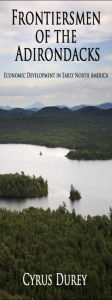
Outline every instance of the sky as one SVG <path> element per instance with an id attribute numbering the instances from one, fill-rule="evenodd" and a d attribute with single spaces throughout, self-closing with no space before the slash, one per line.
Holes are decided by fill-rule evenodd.
<path id="1" fill-rule="evenodd" d="M 105 102 L 112 102 L 112 21 L 112 1 L 38 1 L 0 1 L 0 105 L 3 106 L 9 105 L 13 107 L 26 107 L 36 102 L 42 102 L 45 106 L 62 105 L 66 105 L 71 106 L 83 104 L 95 105 Z M 47 29 L 51 29 L 51 36 L 48 44 L 38 44 L 35 39 L 35 34 L 37 29 L 46 29 L 45 25 L 41 26 L 32 25 L 32 26 L 25 25 L 27 26 L 12 25 L 12 9 L 16 9 L 19 11 L 24 11 L 24 13 L 28 11 L 38 12 L 45 11 L 68 11 L 66 12 L 75 11 L 81 12 L 86 11 L 101 11 L 101 25 L 82 26 L 69 26 L 69 29 L 76 29 L 77 43 L 75 44 L 55 44 L 53 30 L 58 27 L 49 25 Z M 28 47 L 43 47 L 43 49 L 47 46 L 52 48 L 67 47 L 74 48 L 89 47 L 100 48 L 101 59 L 97 62 L 83 62 L 79 61 L 61 62 L 60 61 L 56 62 L 53 61 L 49 62 L 30 62 L 15 61 L 18 44 L 21 48 Z M 38 78 L 34 79 L 22 78 L 17 79 L 9 78 L 4 78 L 4 72 L 9 73 L 20 73 L 24 72 L 39 73 L 85 73 L 85 72 L 90 74 L 90 78 L 62 78 L 42 79 Z M 91 78 L 91 73 L 108 73 L 108 78 Z M 68 26 L 60 26 L 60 29 L 68 29 Z"/>

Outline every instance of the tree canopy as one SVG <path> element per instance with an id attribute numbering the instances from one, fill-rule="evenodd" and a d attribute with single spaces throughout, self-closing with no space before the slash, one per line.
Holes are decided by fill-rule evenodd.
<path id="1" fill-rule="evenodd" d="M 0 197 L 5 198 L 19 198 L 38 197 L 47 196 L 48 192 L 48 186 L 47 181 L 43 181 L 45 180 L 40 176 L 41 177 L 37 178 L 33 175 L 33 177 L 24 174 L 24 172 L 21 172 L 21 174 L 15 173 L 16 174 L 9 173 L 11 174 L 0 174 Z"/>
<path id="2" fill-rule="evenodd" d="M 71 186 L 70 193 L 70 197 L 69 197 L 72 201 L 76 200 L 80 200 L 81 199 L 81 195 L 79 191 L 77 189 L 76 190 L 72 184 Z"/>
<path id="3" fill-rule="evenodd" d="M 0 209 L 0 233 L 1 239 L 0 262 L 0 299 L 10 300 L 27 300 L 50 300 L 54 299 L 69 300 L 73 299 L 82 300 L 112 300 L 112 294 L 111 290 L 112 284 L 112 225 L 111 210 L 110 213 L 110 217 L 105 215 L 84 218 L 80 215 L 76 215 L 75 210 L 71 214 L 67 211 L 65 206 L 61 206 L 55 211 L 39 209 L 33 207 L 19 212 L 16 211 L 12 212 L 4 209 Z M 24 272 L 29 272 L 31 274 L 53 274 L 54 277 L 57 271 L 66 274 L 87 274 L 87 282 L 86 286 L 63 286 L 56 287 L 54 282 L 52 286 L 24 286 L 22 279 Z M 2 297 L 1 294 L 7 296 Z"/>

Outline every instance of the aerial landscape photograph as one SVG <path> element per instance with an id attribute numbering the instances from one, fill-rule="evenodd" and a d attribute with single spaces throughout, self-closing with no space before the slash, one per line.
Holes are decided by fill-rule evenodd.
<path id="1" fill-rule="evenodd" d="M 23 1 L 0 1 L 0 300 L 112 300 L 112 51 L 112 1 L 51 1 L 31 1 Z M 56 32 L 56 39 L 53 37 Z"/>

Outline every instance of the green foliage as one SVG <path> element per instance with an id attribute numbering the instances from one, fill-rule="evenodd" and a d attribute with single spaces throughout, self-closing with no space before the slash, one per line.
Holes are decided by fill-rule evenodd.
<path id="1" fill-rule="evenodd" d="M 41 177 L 37 178 L 33 175 L 33 177 L 31 177 L 27 175 L 24 174 L 24 172 L 21 172 L 21 174 L 16 173 L 14 174 L 0 174 L 0 197 L 5 198 L 19 198 L 38 197 L 47 196 L 48 192 L 48 186 L 47 181 L 43 181 L 45 180 L 40 176 Z"/>
<path id="2" fill-rule="evenodd" d="M 29 116 L 26 116 L 25 113 L 21 115 L 16 115 L 14 111 L 12 116 L 11 112 L 8 112 L 4 122 L 4 118 L 0 117 L 0 143 L 22 143 L 28 144 L 43 145 L 49 147 L 63 147 L 74 150 L 76 148 L 77 152 L 73 154 L 75 159 L 112 159 L 112 110 L 105 111 L 101 110 L 87 110 L 89 111 L 82 110 L 78 112 L 66 111 L 60 110 L 59 114 L 58 112 L 53 114 L 52 109 L 49 114 L 46 112 L 42 114 L 41 112 L 35 113 Z"/>
<path id="3" fill-rule="evenodd" d="M 71 185 L 70 193 L 70 197 L 69 197 L 72 201 L 81 199 L 81 195 L 78 190 L 75 189 L 73 185 Z"/>
<path id="4" fill-rule="evenodd" d="M 22 296 L 16 296 L 18 295 L 14 296 L 10 295 L 9 293 L 4 291 L 0 290 L 0 300 L 27 300 L 29 299 L 25 296 L 26 297 Z"/>
<path id="5" fill-rule="evenodd" d="M 97 150 L 88 149 L 85 149 L 81 150 L 69 151 L 66 156 L 68 158 L 74 160 L 107 160 L 112 159 L 112 151 L 104 150 L 105 151 L 101 150 L 99 150 L 95 149 Z"/>
<path id="6" fill-rule="evenodd" d="M 15 212 L 8 211 L 4 209 L 0 209 L 0 235 L 1 239 L 0 248 L 0 288 L 7 296 L 6 298 L 1 296 L 1 300 L 27 300 L 60 300 L 69 300 L 73 299 L 82 300 L 112 300 L 112 294 L 111 290 L 112 284 L 112 222 L 109 216 L 97 216 L 93 217 L 89 216 L 85 219 L 80 215 L 76 215 L 75 210 L 73 213 L 69 213 L 64 206 L 59 208 L 55 211 L 31 208 L 30 208 L 21 212 L 13 211 Z M 52 286 L 24 286 L 22 280 L 24 272 L 28 272 L 31 274 L 53 274 L 54 277 L 56 272 L 66 274 L 87 274 L 87 282 L 86 286 L 64 286 L 56 287 L 54 282 Z"/>

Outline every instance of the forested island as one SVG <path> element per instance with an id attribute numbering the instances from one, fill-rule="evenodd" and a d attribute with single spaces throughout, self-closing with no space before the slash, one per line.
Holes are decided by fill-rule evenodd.
<path id="1" fill-rule="evenodd" d="M 3 198 L 29 198 L 38 197 L 47 196 L 48 192 L 48 188 L 47 179 L 45 182 L 44 180 L 41 176 L 37 178 L 33 175 L 33 177 L 24 174 L 24 172 L 21 172 L 21 174 L 15 173 L 16 174 L 9 173 L 11 174 L 0 174 L 0 197 Z"/>
<path id="2" fill-rule="evenodd" d="M 72 186 L 71 184 L 70 195 L 69 197 L 71 201 L 80 200 L 81 198 L 81 196 L 80 192 L 76 189 L 75 189 L 73 185 Z"/>
<path id="3" fill-rule="evenodd" d="M 53 300 L 51 299 L 62 300 L 74 299 L 81 300 L 112 300 L 112 294 L 111 290 L 112 286 L 112 209 L 109 215 L 97 216 L 92 217 L 88 215 L 87 220 L 80 215 L 76 215 L 75 211 L 69 213 L 66 209 L 65 205 L 59 207 L 56 211 L 46 210 L 35 208 L 31 208 L 18 212 L 16 211 L 12 212 L 4 209 L 0 209 L 0 233 L 1 239 L 0 262 L 0 300 L 35 300 L 40 299 Z M 55 276 L 56 272 L 60 272 L 64 274 L 87 274 L 87 282 L 85 286 L 65 286 L 64 284 L 61 286 L 55 286 Z M 23 285 L 23 274 L 27 272 L 33 274 L 52 274 L 54 279 L 51 286 L 30 285 L 28 286 Z"/>
<path id="4" fill-rule="evenodd" d="M 66 156 L 68 159 L 75 160 L 107 160 L 112 159 L 112 150 L 108 151 L 110 150 L 104 150 L 104 152 L 102 148 L 102 150 L 96 150 L 98 149 L 94 150 L 85 149 L 81 150 L 72 150 L 68 152 Z"/>
<path id="5" fill-rule="evenodd" d="M 112 159 L 112 109 L 105 110 L 94 107 L 88 107 L 81 109 L 77 111 L 71 111 L 70 109 L 66 108 L 61 109 L 57 107 L 47 107 L 35 112 L 29 110 L 21 109 L 13 109 L 8 111 L 1 109 L 0 112 L 0 143 L 18 143 L 40 145 L 50 147 L 64 147 L 71 150 L 76 150 L 76 152 L 70 153 L 67 157 L 74 159 L 88 159 L 86 160 L 95 159 Z"/>

